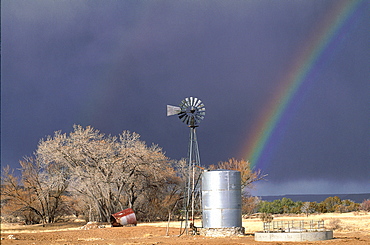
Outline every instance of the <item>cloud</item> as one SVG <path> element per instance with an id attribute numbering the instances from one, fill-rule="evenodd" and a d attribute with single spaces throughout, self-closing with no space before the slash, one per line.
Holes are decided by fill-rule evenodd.
<path id="1" fill-rule="evenodd" d="M 299 180 L 289 181 L 289 180 L 277 185 L 276 183 L 268 181 L 263 180 L 256 183 L 255 188 L 251 190 L 252 195 L 261 196 L 276 195 L 299 194 L 333 194 L 368 193 L 369 191 L 367 187 L 370 183 L 370 181 L 368 180 L 364 182 L 355 180 L 337 181 L 329 181 L 325 179 L 313 179 L 311 180 Z"/>
<path id="2" fill-rule="evenodd" d="M 239 156 L 240 148 L 248 141 L 251 130 L 262 110 L 275 94 L 280 84 L 303 46 L 337 1 L 209 1 L 35 1 L 29 2 L 13 0 L 2 3 L 2 156 L 2 163 L 16 167 L 20 158 L 33 152 L 39 139 L 57 130 L 72 131 L 72 124 L 91 125 L 104 133 L 116 135 L 124 130 L 136 131 L 149 144 L 158 143 L 170 158 L 179 159 L 186 156 L 189 130 L 177 117 L 165 117 L 166 104 L 177 105 L 184 97 L 193 96 L 200 98 L 208 111 L 197 132 L 202 164 L 207 165 Z M 367 146 L 368 117 L 366 111 L 368 74 L 367 57 L 368 24 L 365 11 L 360 13 L 356 23 L 333 52 L 331 58 L 292 104 L 290 114 L 286 114 L 281 127 L 264 153 L 267 161 L 260 166 L 274 184 L 307 178 L 351 181 L 354 177 L 367 182 L 369 156 Z"/>

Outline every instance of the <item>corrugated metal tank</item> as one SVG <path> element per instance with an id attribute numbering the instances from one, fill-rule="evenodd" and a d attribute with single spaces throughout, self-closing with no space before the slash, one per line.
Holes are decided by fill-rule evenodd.
<path id="1" fill-rule="evenodd" d="M 241 175 L 239 171 L 229 170 L 216 170 L 212 171 L 205 171 L 202 176 L 202 198 L 203 220 L 203 228 L 219 228 L 238 227 L 242 227 L 241 202 Z"/>

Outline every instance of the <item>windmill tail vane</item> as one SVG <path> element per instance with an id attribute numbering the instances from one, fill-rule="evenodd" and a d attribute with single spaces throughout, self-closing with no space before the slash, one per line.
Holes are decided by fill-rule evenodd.
<path id="1" fill-rule="evenodd" d="M 181 108 L 177 106 L 167 105 L 167 116 L 170 116 L 179 114 L 181 112 Z"/>

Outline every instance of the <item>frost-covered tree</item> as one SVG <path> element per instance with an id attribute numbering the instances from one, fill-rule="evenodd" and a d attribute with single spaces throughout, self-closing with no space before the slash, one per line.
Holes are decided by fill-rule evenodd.
<path id="1" fill-rule="evenodd" d="M 97 130 L 89 126 L 85 128 L 76 124 L 73 131 L 69 134 L 63 134 L 59 131 L 55 132 L 54 136 L 49 136 L 45 139 L 41 140 L 36 151 L 37 156 L 47 164 L 59 164 L 65 167 L 70 174 L 71 190 L 77 196 L 84 199 L 88 208 L 90 220 L 109 221 L 111 214 L 128 207 L 135 208 L 141 206 L 136 202 L 140 200 L 144 202 L 143 197 L 154 190 L 158 190 L 170 178 L 168 174 L 172 167 L 169 160 L 163 153 L 161 148 L 156 145 L 147 146 L 144 141 L 140 141 L 140 135 L 126 131 L 118 136 L 104 135 Z"/>

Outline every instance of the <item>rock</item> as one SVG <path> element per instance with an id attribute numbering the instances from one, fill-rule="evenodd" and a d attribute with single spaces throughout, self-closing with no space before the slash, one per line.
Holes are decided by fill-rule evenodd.
<path id="1" fill-rule="evenodd" d="M 18 240 L 18 238 L 17 238 L 13 235 L 8 235 L 8 237 L 6 238 L 13 240 Z"/>
<path id="2" fill-rule="evenodd" d="M 80 228 L 80 229 L 87 230 L 94 229 L 105 228 L 105 225 L 102 225 L 98 222 L 88 222 L 87 224 L 81 227 Z"/>

